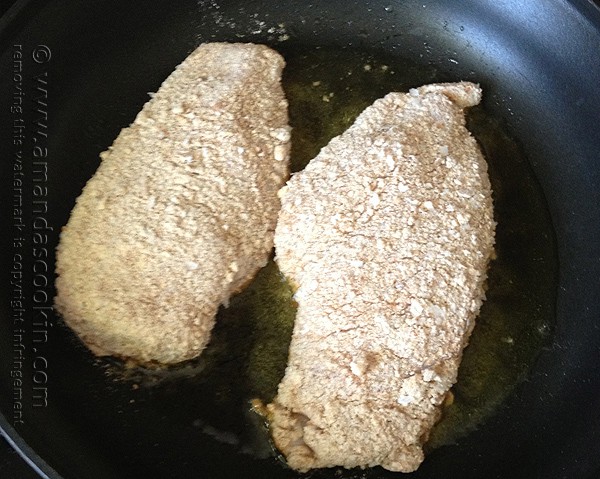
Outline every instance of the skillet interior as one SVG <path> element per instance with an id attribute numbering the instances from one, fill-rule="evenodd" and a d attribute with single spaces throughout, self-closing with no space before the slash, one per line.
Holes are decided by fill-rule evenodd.
<path id="1" fill-rule="evenodd" d="M 493 418 L 454 446 L 435 450 L 414 477 L 557 477 L 590 474 L 598 465 L 600 450 L 598 414 L 600 380 L 594 370 L 600 343 L 600 310 L 599 179 L 597 113 L 600 109 L 600 13 L 586 2 L 555 2 L 542 8 L 510 1 L 457 4 L 453 2 L 324 2 L 320 3 L 282 2 L 267 7 L 258 2 L 198 2 L 158 2 L 141 8 L 131 2 L 99 2 L 84 9 L 73 5 L 49 4 L 27 11 L 13 20 L 12 31 L 4 29 L 2 67 L 11 64 L 8 32 L 29 48 L 41 42 L 50 46 L 54 55 L 48 64 L 49 80 L 49 200 L 50 244 L 56 245 L 58 226 L 65 224 L 76 196 L 97 167 L 98 153 L 107 147 L 177 63 L 201 41 L 250 41 L 268 43 L 291 55 L 296 47 L 326 46 L 350 48 L 386 55 L 422 66 L 425 79 L 414 78 L 416 83 L 469 78 L 481 82 L 486 92 L 485 110 L 504 124 L 511 137 L 518 140 L 545 194 L 555 232 L 559 266 L 556 307 L 557 325 L 552 345 L 540 355 L 530 375 Z M 12 417 L 12 326 L 8 309 L 3 315 L 0 334 L 2 362 L 1 405 L 3 426 L 50 477 L 145 477 L 152 473 L 167 477 L 190 477 L 199 473 L 208 477 L 296 477 L 271 458 L 261 459 L 245 454 L 232 454 L 231 445 L 196 433 L 201 423 L 192 424 L 200 405 L 208 404 L 200 381 L 184 377 L 136 395 L 131 383 L 117 382 L 58 326 L 49 326 L 49 340 L 43 352 L 48 361 L 48 408 L 34 408 L 27 401 L 26 424 L 12 431 L 8 425 Z M 2 237 L 2 271 L 11 270 L 11 237 Z M 10 184 L 1 189 L 3 205 L 12 202 Z M 222 415 L 223 431 L 233 419 L 217 408 L 211 414 Z M 378 469 L 366 472 L 365 477 L 394 476 Z M 31 388 L 31 360 L 24 371 L 28 392 Z M 12 178 L 11 163 L 4 161 L 2 178 Z M 33 334 L 30 330 L 26 339 L 31 357 Z M 29 71 L 42 71 L 29 59 Z M 10 305 L 6 285 L 3 304 Z M 345 476 L 363 477 L 363 473 L 349 472 Z M 2 145 L 9 145 L 10 138 L 2 137 Z M 312 477 L 327 477 L 318 471 Z"/>

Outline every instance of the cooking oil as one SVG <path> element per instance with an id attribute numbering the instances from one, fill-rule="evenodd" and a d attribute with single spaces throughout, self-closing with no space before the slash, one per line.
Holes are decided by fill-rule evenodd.
<path id="1" fill-rule="evenodd" d="M 431 434 L 427 450 L 453 443 L 479 426 L 496 411 L 518 383 L 526 378 L 538 354 L 550 341 L 554 322 L 554 308 L 557 278 L 557 258 L 552 227 L 542 191 L 522 150 L 500 121 L 488 113 L 483 105 L 467 111 L 467 126 L 480 144 L 488 162 L 494 201 L 497 258 L 490 264 L 487 295 L 459 369 L 458 381 L 452 389 L 452 401 L 447 401 L 442 418 Z M 144 386 L 168 389 L 176 383 L 177 394 L 196 397 L 203 430 L 222 429 L 225 417 L 228 429 L 223 437 L 240 437 L 240 451 L 264 457 L 266 434 L 248 415 L 251 399 L 259 398 L 266 403 L 272 400 L 285 371 L 296 309 L 292 289 L 271 259 L 244 291 L 231 299 L 229 307 L 220 309 L 210 343 L 200 358 L 181 365 L 158 371 L 128 370 L 128 377 Z M 298 50 L 286 44 L 283 85 L 289 102 L 289 114 L 292 127 L 292 171 L 299 171 L 335 136 L 346 130 L 364 108 L 391 91 L 404 91 L 430 82 L 460 80 L 447 78 L 433 66 L 416 65 L 409 61 L 350 50 L 318 48 Z"/>
<path id="2" fill-rule="evenodd" d="M 549 342 L 554 316 L 553 309 L 557 278 L 557 261 L 552 227 L 543 194 L 521 149 L 506 132 L 501 123 L 479 106 L 468 111 L 468 128 L 479 142 L 488 162 L 494 197 L 497 257 L 490 265 L 487 295 L 469 344 L 464 353 L 457 383 L 452 390 L 453 402 L 444 409 L 443 417 L 432 433 L 428 445 L 429 449 L 452 443 L 478 426 L 497 409 L 519 382 L 525 379 L 538 353 Z M 391 91 L 406 91 L 412 87 L 439 80 L 434 67 L 425 68 L 354 51 L 316 49 L 288 55 L 283 81 L 289 104 L 290 122 L 292 126 L 292 171 L 300 171 L 335 136 L 346 130 L 364 108 Z M 284 372 L 295 308 L 291 291 L 274 264 L 270 264 L 237 300 L 248 303 L 255 326 L 253 343 L 249 351 L 246 374 L 249 393 L 268 401 L 276 394 L 276 387 Z"/>

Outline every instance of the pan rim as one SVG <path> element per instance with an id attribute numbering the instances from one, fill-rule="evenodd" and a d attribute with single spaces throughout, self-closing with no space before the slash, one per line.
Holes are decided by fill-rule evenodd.
<path id="1" fill-rule="evenodd" d="M 47 479 L 63 479 L 64 476 L 60 474 L 53 468 L 40 456 L 34 450 L 23 438 L 16 429 L 12 427 L 4 414 L 0 411 L 0 433 L 25 462 L 41 477 Z M 27 21 L 25 17 L 29 12 L 28 7 L 35 3 L 30 0 L 18 0 L 0 19 L 0 38 L 2 38 L 13 30 L 22 28 L 25 24 L 21 23 Z M 600 20 L 600 0 L 566 0 L 566 2 L 576 9 L 579 14 L 591 23 Z M 600 22 L 596 25 L 600 30 Z M 47 3 L 42 1 L 42 6 Z"/>
<path id="2" fill-rule="evenodd" d="M 0 434 L 15 451 L 32 469 L 36 473 L 43 479 L 63 479 L 63 477 L 55 470 L 40 456 L 32 448 L 23 438 L 7 421 L 3 413 L 0 412 Z"/>

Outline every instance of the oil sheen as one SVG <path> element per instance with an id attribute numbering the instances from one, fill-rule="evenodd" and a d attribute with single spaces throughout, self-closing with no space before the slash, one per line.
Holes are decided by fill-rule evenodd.
<path id="1" fill-rule="evenodd" d="M 551 340 L 557 279 L 557 258 L 552 227 L 542 192 L 518 143 L 507 134 L 502 122 L 487 113 L 484 106 L 477 106 L 467 112 L 468 128 L 478 141 L 488 162 L 494 201 L 497 258 L 490 264 L 487 295 L 461 364 L 457 382 L 440 421 L 431 434 L 427 450 L 454 443 L 480 425 L 495 412 L 519 382 L 526 378 L 538 354 Z M 197 423 L 217 438 L 236 438 L 239 451 L 261 457 L 273 454 L 259 419 L 248 413 L 250 401 L 256 397 L 267 403 L 274 397 L 285 370 L 296 308 L 292 289 L 271 260 L 249 286 L 220 310 L 210 343 L 201 357 L 186 364 L 154 372 L 129 371 L 129 377 L 143 386 L 170 388 L 172 384 L 195 391 L 205 415 Z M 292 126 L 292 171 L 299 171 L 335 136 L 347 129 L 363 109 L 391 91 L 404 91 L 427 83 L 458 80 L 449 78 L 432 66 L 417 65 L 398 58 L 386 58 L 359 51 L 321 48 L 298 50 L 282 44 L 280 49 L 286 58 L 283 84 L 289 103 L 290 122 Z M 226 434 L 213 432 L 216 427 L 226 430 Z"/>
<path id="2" fill-rule="evenodd" d="M 452 443 L 478 426 L 497 409 L 517 384 L 525 378 L 538 353 L 548 342 L 552 330 L 554 297 L 557 277 L 556 254 L 552 228 L 542 192 L 525 157 L 515 141 L 507 135 L 502 125 L 479 106 L 468 111 L 468 127 L 479 143 L 489 164 L 489 172 L 494 194 L 495 218 L 497 222 L 496 243 L 497 258 L 490 264 L 487 295 L 469 344 L 464 353 L 457 383 L 452 390 L 452 398 L 428 443 L 429 449 Z M 346 130 L 360 113 L 375 100 L 392 91 L 400 91 L 438 80 L 436 70 L 374 57 L 354 51 L 316 49 L 309 52 L 292 52 L 286 56 L 287 66 L 284 75 L 284 86 L 290 105 L 290 122 L 292 126 L 292 171 L 301 170 L 335 136 Z M 255 341 L 250 349 L 247 365 L 248 393 L 268 401 L 276 394 L 276 387 L 284 372 L 295 308 L 290 287 L 281 276 L 275 265 L 271 263 L 258 277 L 248 290 L 235 300 L 251 304 Z"/>

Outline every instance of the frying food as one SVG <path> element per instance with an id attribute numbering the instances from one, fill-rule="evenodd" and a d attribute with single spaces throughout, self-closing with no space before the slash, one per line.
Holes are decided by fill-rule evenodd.
<path id="1" fill-rule="evenodd" d="M 67 225 L 63 228 L 57 252 L 56 307 L 64 319 L 94 353 L 129 358 L 142 363 L 175 363 L 198 356 L 207 344 L 218 307 L 227 303 L 231 295 L 240 290 L 267 261 L 273 245 L 273 234 L 280 203 L 276 193 L 288 177 L 290 130 L 288 126 L 287 104 L 280 83 L 284 59 L 264 45 L 211 43 L 201 45 L 167 78 L 129 127 L 123 129 L 111 147 L 101 154 L 102 163 L 78 199 Z"/>
<path id="2" fill-rule="evenodd" d="M 297 288 L 295 295 L 298 307 L 286 371 L 275 399 L 267 407 L 273 439 L 291 467 L 300 471 L 330 466 L 363 467 L 380 465 L 392 471 L 411 472 L 424 460 L 422 447 L 438 418 L 447 393 L 456 380 L 459 363 L 484 297 L 487 267 L 493 252 L 495 226 L 487 165 L 476 142 L 465 127 L 464 109 L 479 103 L 482 92 L 476 84 L 462 83 L 429 85 L 403 93 L 390 93 L 365 110 L 345 133 L 333 139 L 303 171 L 293 175 L 281 193 L 282 208 L 275 232 L 276 260 L 282 272 Z"/>

